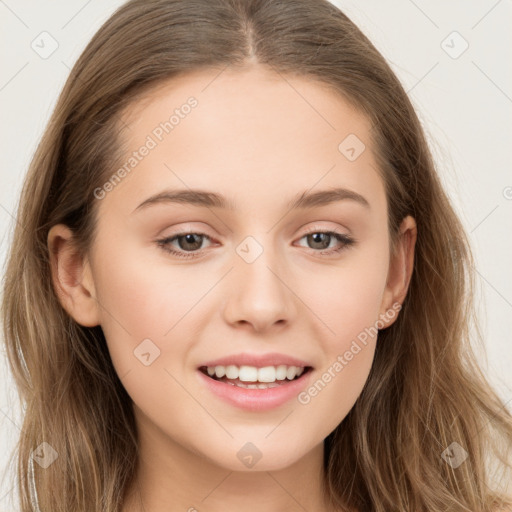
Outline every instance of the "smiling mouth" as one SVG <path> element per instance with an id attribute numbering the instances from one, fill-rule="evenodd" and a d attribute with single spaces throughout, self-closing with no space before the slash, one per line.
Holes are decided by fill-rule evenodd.
<path id="1" fill-rule="evenodd" d="M 238 378 L 230 379 L 225 376 L 221 377 L 218 377 L 214 374 L 210 376 L 205 365 L 199 368 L 199 370 L 210 379 L 225 383 L 225 384 L 250 389 L 265 389 L 279 387 L 300 379 L 302 378 L 312 370 L 312 367 L 308 366 L 304 367 L 303 371 L 299 375 L 295 375 L 293 378 L 289 379 L 286 377 L 283 379 L 276 379 L 271 382 L 264 382 L 256 380 L 250 381 L 242 381 Z"/>

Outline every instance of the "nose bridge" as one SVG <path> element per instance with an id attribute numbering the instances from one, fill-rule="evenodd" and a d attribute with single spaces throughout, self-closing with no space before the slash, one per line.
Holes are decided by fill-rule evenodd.
<path id="1" fill-rule="evenodd" d="M 253 325 L 257 330 L 289 319 L 292 312 L 293 301 L 291 293 L 285 285 L 286 279 L 283 261 L 279 249 L 275 244 L 273 233 L 260 232 L 260 234 L 246 236 L 235 248 L 236 253 L 235 266 L 231 281 L 228 286 L 226 309 L 225 310 L 226 320 L 231 323 L 242 322 L 247 322 Z"/>

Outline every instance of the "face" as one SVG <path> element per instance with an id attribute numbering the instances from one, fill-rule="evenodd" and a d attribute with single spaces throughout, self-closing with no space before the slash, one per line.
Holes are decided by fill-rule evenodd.
<path id="1" fill-rule="evenodd" d="M 407 245 L 396 261 L 390 257 L 386 193 L 373 156 L 369 121 L 327 87 L 302 78 L 286 78 L 257 67 L 243 72 L 197 72 L 169 81 L 124 112 L 125 168 L 97 191 L 98 222 L 96 236 L 84 266 L 83 296 L 67 303 L 67 308 L 81 324 L 102 326 L 116 371 L 133 401 L 139 427 L 155 432 L 167 444 L 201 456 L 221 467 L 239 471 L 249 469 L 248 456 L 261 454 L 258 470 L 285 468 L 315 448 L 345 418 L 363 389 L 373 360 L 377 330 L 393 323 L 407 284 Z M 205 366 L 221 375 L 227 366 L 232 384 L 211 378 Z M 240 387 L 257 379 L 274 381 L 255 389 Z M 281 380 L 285 371 L 293 378 L 297 365 L 299 378 Z M 192 191 L 209 192 L 208 196 L 192 195 Z"/>

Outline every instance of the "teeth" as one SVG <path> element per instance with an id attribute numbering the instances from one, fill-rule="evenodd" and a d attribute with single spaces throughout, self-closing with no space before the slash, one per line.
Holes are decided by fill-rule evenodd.
<path id="1" fill-rule="evenodd" d="M 239 368 L 236 366 L 230 366 L 231 374 L 231 379 L 239 378 L 239 380 L 246 382 L 253 382 L 258 381 L 258 368 L 250 366 L 242 366 Z"/>
<path id="2" fill-rule="evenodd" d="M 304 371 L 304 367 L 289 366 L 285 365 L 273 366 L 268 366 L 260 368 L 252 366 L 243 365 L 239 367 L 235 365 L 222 366 L 220 365 L 213 367 L 207 367 L 207 372 L 209 376 L 213 377 L 214 375 L 218 378 L 226 377 L 227 379 L 234 380 L 239 379 L 240 381 L 253 383 L 257 382 L 262 383 L 273 383 L 277 381 L 282 381 L 286 379 L 291 380 L 301 375 Z M 254 387 L 258 387 L 255 383 Z"/>
<path id="3" fill-rule="evenodd" d="M 281 365 L 276 368 L 276 379 L 279 380 L 285 380 L 287 375 L 287 366 L 285 365 Z"/>
<path id="4" fill-rule="evenodd" d="M 215 373 L 216 377 L 220 378 L 224 376 L 225 374 L 225 367 L 223 366 L 218 366 L 216 367 L 215 368 Z"/>
<path id="5" fill-rule="evenodd" d="M 225 381 L 226 383 L 231 385 L 233 386 L 240 387 L 248 389 L 266 389 L 270 388 L 279 387 L 279 384 L 275 383 L 268 383 L 252 384 L 234 383 L 229 381 Z"/>
<path id="6" fill-rule="evenodd" d="M 225 368 L 225 374 L 226 378 L 230 379 L 234 379 L 238 378 L 238 369 L 236 366 L 230 365 L 226 367 Z"/>
<path id="7" fill-rule="evenodd" d="M 287 369 L 287 373 L 286 376 L 288 380 L 292 380 L 297 375 L 298 369 L 297 367 L 290 367 Z"/>

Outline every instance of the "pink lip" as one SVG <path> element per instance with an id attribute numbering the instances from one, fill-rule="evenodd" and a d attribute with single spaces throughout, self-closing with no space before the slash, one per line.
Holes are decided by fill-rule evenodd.
<path id="1" fill-rule="evenodd" d="M 313 366 L 310 364 L 302 360 L 282 354 L 276 353 L 269 353 L 260 355 L 244 353 L 241 353 L 202 363 L 199 367 L 204 366 L 208 367 L 233 365 L 240 366 L 245 365 L 250 366 L 254 366 L 259 368 L 267 366 L 277 366 L 282 365 L 302 367 Z"/>
<path id="2" fill-rule="evenodd" d="M 228 403 L 237 407 L 250 411 L 258 412 L 278 407 L 297 396 L 308 384 L 312 371 L 305 371 L 299 378 L 285 383 L 273 388 L 261 389 L 247 389 L 216 380 L 199 370 L 198 369 L 197 373 L 201 381 L 216 395 Z"/>

